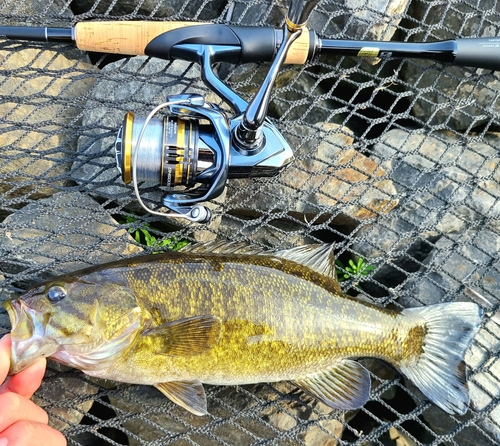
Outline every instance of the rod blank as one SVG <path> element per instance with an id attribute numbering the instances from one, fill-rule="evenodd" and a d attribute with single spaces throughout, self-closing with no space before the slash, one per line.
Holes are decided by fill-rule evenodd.
<path id="1" fill-rule="evenodd" d="M 11 40 L 26 40 L 31 41 L 54 42 L 65 42 L 74 40 L 73 32 L 73 28 L 36 27 L 14 26 L 0 26 L 0 38 L 5 38 Z"/>
<path id="2" fill-rule="evenodd" d="M 434 42 L 404 42 L 382 41 L 367 41 L 324 39 L 319 39 L 319 54 L 335 54 L 362 57 L 391 57 L 429 59 L 460 66 L 465 66 L 495 70 L 500 70 L 500 38 L 468 38 L 462 39 L 438 41 Z"/>

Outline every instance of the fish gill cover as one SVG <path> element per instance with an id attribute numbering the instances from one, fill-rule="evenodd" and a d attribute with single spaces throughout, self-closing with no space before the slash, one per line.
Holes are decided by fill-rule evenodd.
<path id="1" fill-rule="evenodd" d="M 67 44 L 25 43 L 1 40 L 0 45 L 0 247 L 1 300 L 5 300 L 42 279 L 107 261 L 176 248 L 188 242 L 235 241 L 270 249 L 283 249 L 311 243 L 334 243 L 338 261 L 337 272 L 344 290 L 366 301 L 393 309 L 459 301 L 476 301 L 486 312 L 482 327 L 466 356 L 471 408 L 465 415 L 451 415 L 436 407 L 388 365 L 380 361 L 361 359 L 373 379 L 369 402 L 361 409 L 347 412 L 331 409 L 290 383 L 263 384 L 234 387 L 207 386 L 209 416 L 197 417 L 172 403 L 154 388 L 97 380 L 51 363 L 35 400 L 50 414 L 52 426 L 62 430 L 73 445 L 241 445 L 264 444 L 293 445 L 330 445 L 497 444 L 500 440 L 500 319 L 498 311 L 499 268 L 500 126 L 500 74 L 489 70 L 456 67 L 415 59 L 363 59 L 325 54 L 301 66 L 283 66 L 273 91 L 269 114 L 294 151 L 296 161 L 277 177 L 230 180 L 223 194 L 210 204 L 213 216 L 209 225 L 187 224 L 142 213 L 129 186 L 124 185 L 115 166 L 113 149 L 116 132 L 127 110 L 143 116 L 172 93 L 201 93 L 224 109 L 226 105 L 201 82 L 199 65 L 178 61 L 164 61 L 143 56 L 121 57 L 82 52 Z M 404 41 L 424 41 L 500 35 L 498 2 L 352 1 L 321 1 L 307 24 L 322 37 Z M 282 26 L 288 3 L 268 1 L 194 1 L 29 0 L 0 2 L 1 25 L 68 26 L 84 20 L 186 20 L 249 25 Z M 269 64 L 222 65 L 217 66 L 218 75 L 245 99 L 250 99 L 261 84 Z M 157 186 L 143 185 L 144 200 L 155 206 L 161 194 Z M 0 312 L 0 334 L 11 330 L 6 312 Z"/>

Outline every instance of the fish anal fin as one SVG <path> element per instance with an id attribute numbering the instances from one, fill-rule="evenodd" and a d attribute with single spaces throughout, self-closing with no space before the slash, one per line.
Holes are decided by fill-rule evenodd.
<path id="1" fill-rule="evenodd" d="M 371 382 L 369 373 L 365 368 L 355 361 L 351 360 L 343 360 L 326 371 L 311 375 L 294 383 L 308 393 L 322 401 L 329 406 L 337 409 L 346 410 L 353 410 L 361 407 L 368 401 Z"/>
<path id="2" fill-rule="evenodd" d="M 142 334 L 143 336 L 160 337 L 161 350 L 156 353 L 175 356 L 192 356 L 204 353 L 213 347 L 219 339 L 221 331 L 221 323 L 219 319 L 212 316 L 203 315 L 170 321 L 161 325 L 145 330 Z"/>
<path id="3" fill-rule="evenodd" d="M 159 390 L 168 398 L 175 403 L 181 406 L 190 412 L 198 416 L 207 415 L 207 401 L 205 392 L 202 383 L 198 381 L 173 381 L 171 382 L 159 383 L 154 386 Z"/>

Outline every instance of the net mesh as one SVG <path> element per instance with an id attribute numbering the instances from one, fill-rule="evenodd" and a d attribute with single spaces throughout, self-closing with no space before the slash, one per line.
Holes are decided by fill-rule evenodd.
<path id="1" fill-rule="evenodd" d="M 361 410 L 346 412 L 334 410 L 287 383 L 232 387 L 207 386 L 209 416 L 196 417 L 167 400 L 154 388 L 91 379 L 79 372 L 50 363 L 43 384 L 34 398 L 50 415 L 52 425 L 64 432 L 71 445 L 399 445 L 496 445 L 500 440 L 500 359 L 500 321 L 498 305 L 500 227 L 499 106 L 500 76 L 494 72 L 413 59 L 365 59 L 323 54 L 302 66 L 283 66 L 273 91 L 269 115 L 294 150 L 295 162 L 277 177 L 231 180 L 222 196 L 211 203 L 213 218 L 208 225 L 191 224 L 147 215 L 138 208 L 132 189 L 121 182 L 114 160 L 113 145 L 117 130 L 127 110 L 144 117 L 170 93 L 199 93 L 227 110 L 227 106 L 201 82 L 197 64 L 140 57 L 121 57 L 81 52 L 70 45 L 0 41 L 0 272 L 2 301 L 46 277 L 105 261 L 178 247 L 182 241 L 238 240 L 269 248 L 285 248 L 313 242 L 335 242 L 343 289 L 382 306 L 401 308 L 443 302 L 474 300 L 487 312 L 480 332 L 466 356 L 472 409 L 462 416 L 451 416 L 433 405 L 387 364 L 369 359 L 360 360 L 369 368 L 373 383 L 369 401 Z M 307 25 L 325 38 L 419 41 L 500 35 L 500 7 L 496 0 L 439 2 L 422 0 L 381 2 L 323 0 L 313 13 Z M 277 1 L 89 0 L 3 0 L 0 4 L 0 23 L 7 25 L 71 26 L 82 20 L 189 20 L 236 24 L 282 26 L 288 5 Z M 268 64 L 225 65 L 217 65 L 217 75 L 248 101 L 259 87 L 267 71 Z M 155 186 L 141 188 L 147 204 L 158 205 L 161 194 Z M 0 334 L 11 327 L 3 309 L 0 315 Z M 356 266 L 359 258 L 369 268 L 356 275 L 349 260 Z"/>

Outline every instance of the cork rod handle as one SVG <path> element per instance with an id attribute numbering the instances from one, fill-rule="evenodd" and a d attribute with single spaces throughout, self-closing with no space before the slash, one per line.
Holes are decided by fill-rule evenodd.
<path id="1" fill-rule="evenodd" d="M 135 21 L 113 21 L 111 22 L 80 22 L 75 25 L 75 39 L 77 47 L 81 50 L 114 54 L 133 55 L 145 55 L 144 50 L 149 42 L 159 35 L 172 30 L 183 27 L 196 25 L 198 23 L 192 22 L 157 22 Z"/>

